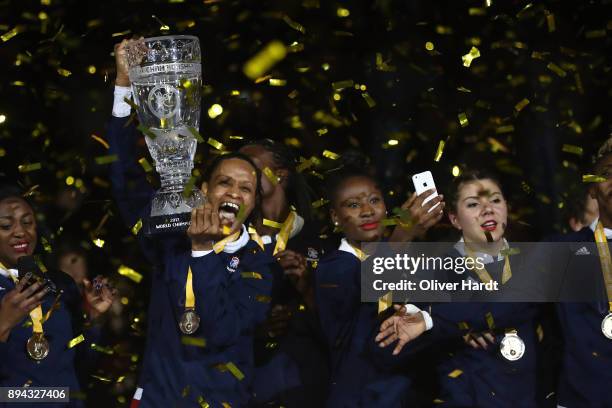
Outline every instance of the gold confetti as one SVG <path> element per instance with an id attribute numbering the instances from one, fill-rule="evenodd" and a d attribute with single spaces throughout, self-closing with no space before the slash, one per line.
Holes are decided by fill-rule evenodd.
<path id="1" fill-rule="evenodd" d="M 270 303 L 272 299 L 271 298 L 270 296 L 260 295 L 256 295 L 255 298 L 256 301 L 263 303 Z"/>
<path id="2" fill-rule="evenodd" d="M 396 225 L 398 224 L 398 220 L 396 219 L 390 218 L 386 218 L 381 221 L 381 225 L 386 226 L 384 227 Z"/>
<path id="3" fill-rule="evenodd" d="M 564 78 L 567 74 L 564 70 L 557 65 L 551 62 L 549 64 L 548 62 L 547 68 L 552 71 L 560 77 Z"/>
<path id="4" fill-rule="evenodd" d="M 153 171 L 153 169 L 151 165 L 145 157 L 140 157 L 142 158 L 138 159 L 138 162 L 146 173 L 149 173 Z"/>
<path id="5" fill-rule="evenodd" d="M 332 160 L 336 160 L 339 159 L 340 156 L 337 154 L 333 152 L 328 150 L 324 150 L 322 154 L 322 156 L 328 158 Z"/>
<path id="6" fill-rule="evenodd" d="M 142 219 L 139 219 L 136 223 L 131 229 L 131 231 L 133 235 L 137 235 L 141 229 L 143 225 Z"/>
<path id="7" fill-rule="evenodd" d="M 204 338 L 188 336 L 182 336 L 181 341 L 182 344 L 189 346 L 199 347 L 202 348 L 206 347 L 206 341 Z"/>
<path id="8" fill-rule="evenodd" d="M 140 283 L 143 277 L 140 273 L 136 272 L 135 270 L 124 265 L 120 265 L 118 269 L 118 273 L 122 276 L 126 277 L 130 279 L 136 283 Z"/>
<path id="9" fill-rule="evenodd" d="M 496 128 L 496 133 L 499 134 L 510 133 L 514 131 L 515 129 L 513 125 L 506 125 L 504 126 L 500 126 Z"/>
<path id="10" fill-rule="evenodd" d="M 95 158 L 95 160 L 96 164 L 101 165 L 109 164 L 119 160 L 117 155 L 113 154 L 113 155 L 100 156 Z"/>
<path id="11" fill-rule="evenodd" d="M 269 167 L 265 167 L 262 172 L 266 177 L 273 185 L 277 185 L 279 181 L 279 179 Z"/>
<path id="12" fill-rule="evenodd" d="M 227 236 L 228 235 L 231 233 L 231 228 L 229 226 L 225 225 L 222 228 L 222 234 Z"/>
<path id="13" fill-rule="evenodd" d="M 18 166 L 18 168 L 19 172 L 23 173 L 32 172 L 30 171 L 40 170 L 42 166 L 41 167 L 41 163 L 33 163 L 29 164 L 23 164 Z"/>
<path id="14" fill-rule="evenodd" d="M 252 58 L 244 64 L 243 70 L 244 74 L 252 80 L 260 77 L 286 56 L 286 49 L 282 42 L 278 41 L 273 41 L 268 44 L 258 53 Z"/>
<path id="15" fill-rule="evenodd" d="M 48 240 L 43 236 L 41 238 L 41 242 L 45 251 L 48 253 L 52 253 L 52 248 Z"/>
<path id="16" fill-rule="evenodd" d="M 476 47 L 472 47 L 469 52 L 469 53 L 462 56 L 463 65 L 466 67 L 470 67 L 473 60 L 480 57 L 480 52 Z"/>
<path id="17" fill-rule="evenodd" d="M 368 107 L 373 108 L 375 105 L 376 107 L 376 102 L 374 100 L 369 94 L 368 92 L 363 92 L 361 95 L 367 103 Z"/>
<path id="18" fill-rule="evenodd" d="M 463 371 L 459 369 L 456 369 L 454 370 L 448 374 L 448 377 L 452 378 L 456 378 L 463 374 Z"/>
<path id="19" fill-rule="evenodd" d="M 111 378 L 101 376 L 92 374 L 91 377 L 92 377 L 99 380 L 103 382 L 109 383 L 113 381 Z"/>
<path id="20" fill-rule="evenodd" d="M 262 275 L 256 272 L 242 272 L 241 275 L 242 278 L 249 279 L 256 279 L 260 280 L 262 279 Z"/>
<path id="21" fill-rule="evenodd" d="M 156 134 L 148 128 L 142 125 L 138 125 L 137 128 L 143 134 L 151 139 L 155 139 L 156 138 Z"/>
<path id="22" fill-rule="evenodd" d="M 289 16 L 285 15 L 283 15 L 283 21 L 286 23 L 293 29 L 300 32 L 300 33 L 304 34 L 306 33 L 306 29 L 300 24 L 292 20 Z"/>
<path id="23" fill-rule="evenodd" d="M 378 315 L 386 310 L 391 306 L 393 302 L 392 297 L 393 299 L 393 293 L 394 292 L 390 291 L 378 299 Z"/>
<path id="24" fill-rule="evenodd" d="M 435 162 L 439 162 L 442 156 L 444 149 L 445 145 L 445 141 L 444 140 L 440 140 L 439 143 L 434 159 Z"/>
<path id="25" fill-rule="evenodd" d="M 273 228 L 280 229 L 282 228 L 282 223 L 280 223 L 264 218 L 263 221 L 263 225 Z"/>
<path id="26" fill-rule="evenodd" d="M 461 127 L 465 127 L 468 126 L 469 122 L 466 113 L 461 112 L 463 113 L 458 114 L 458 119 Z"/>
<path id="27" fill-rule="evenodd" d="M 544 338 L 544 330 L 542 325 L 540 324 L 538 324 L 536 328 L 536 332 L 538 340 L 538 342 L 542 342 L 542 341 Z"/>
<path id="28" fill-rule="evenodd" d="M 467 322 L 459 322 L 458 324 L 458 328 L 461 330 L 469 330 L 469 326 Z"/>
<path id="29" fill-rule="evenodd" d="M 598 30 L 594 30 L 586 31 L 585 34 L 585 38 L 588 39 L 593 39 L 606 37 L 606 31 L 605 29 L 602 29 Z"/>
<path id="30" fill-rule="evenodd" d="M 321 199 L 314 201 L 311 205 L 312 208 L 315 209 L 319 208 L 329 203 L 329 200 L 328 200 L 321 198 Z"/>
<path id="31" fill-rule="evenodd" d="M 287 83 L 287 81 L 283 79 L 280 79 L 270 78 L 269 81 L 270 86 L 285 86 Z"/>
<path id="32" fill-rule="evenodd" d="M 344 80 L 342 81 L 338 81 L 331 84 L 332 85 L 332 89 L 336 91 L 340 91 L 346 88 L 354 87 L 353 86 L 355 81 L 351 80 Z"/>
<path id="33" fill-rule="evenodd" d="M 209 138 L 207 141 L 207 143 L 216 149 L 221 151 L 225 150 L 225 146 L 220 142 L 213 138 Z"/>
<path id="34" fill-rule="evenodd" d="M 114 354 L 114 350 L 112 348 L 108 347 L 104 347 L 96 344 L 97 343 L 92 343 L 90 346 L 91 349 L 98 352 L 109 355 L 113 355 Z"/>
<path id="35" fill-rule="evenodd" d="M 547 9 L 545 12 L 548 30 L 549 33 L 551 33 L 555 31 L 556 29 L 555 18 L 554 14 L 550 13 Z"/>
<path id="36" fill-rule="evenodd" d="M 83 334 L 80 334 L 80 335 L 73 339 L 69 341 L 67 346 L 69 349 L 74 347 L 84 341 L 85 339 Z"/>
<path id="37" fill-rule="evenodd" d="M 107 149 L 109 149 L 109 144 L 102 138 L 92 133 L 91 138 L 95 140 Z"/>
<path id="38" fill-rule="evenodd" d="M 201 408 L 210 408 L 210 404 L 201 396 L 199 396 L 197 400 L 197 401 Z"/>
<path id="39" fill-rule="evenodd" d="M 486 9 L 484 8 L 480 8 L 472 7 L 468 9 L 468 14 L 471 16 L 482 16 L 486 15 Z"/>
<path id="40" fill-rule="evenodd" d="M 240 381 L 244 379 L 244 375 L 236 365 L 232 362 L 229 362 L 225 364 L 226 369 L 228 369 L 234 376 L 234 377 Z"/>
<path id="41" fill-rule="evenodd" d="M 66 69 L 60 67 L 60 68 L 57 69 L 57 73 L 62 76 L 64 77 L 68 77 L 73 74 L 72 73 L 72 72 Z"/>
<path id="42" fill-rule="evenodd" d="M 563 152 L 575 154 L 581 156 L 583 153 L 583 148 L 578 146 L 567 144 L 563 144 L 562 149 Z"/>
<path id="43" fill-rule="evenodd" d="M 524 98 L 515 105 L 514 109 L 517 113 L 519 112 L 526 106 L 530 103 L 529 99 L 525 98 Z"/>
<path id="44" fill-rule="evenodd" d="M 585 183 L 597 183 L 606 182 L 607 178 L 597 175 L 587 174 L 582 176 L 582 182 Z"/>
<path id="45" fill-rule="evenodd" d="M 485 315 L 485 319 L 489 330 L 493 330 L 495 329 L 495 325 L 493 316 L 491 312 L 487 312 Z"/>
<path id="46" fill-rule="evenodd" d="M 491 147 L 492 152 L 496 152 L 501 151 L 507 153 L 509 152 L 509 149 L 495 138 L 490 137 L 486 139 L 489 143 Z"/>
<path id="47" fill-rule="evenodd" d="M 3 42 L 7 42 L 8 41 L 15 36 L 25 30 L 25 26 L 21 25 L 19 25 L 14 27 L 14 28 L 0 36 Z"/>
<path id="48" fill-rule="evenodd" d="M 96 238 L 92 239 L 93 244 L 100 248 L 103 248 L 105 244 L 105 241 L 99 238 Z"/>

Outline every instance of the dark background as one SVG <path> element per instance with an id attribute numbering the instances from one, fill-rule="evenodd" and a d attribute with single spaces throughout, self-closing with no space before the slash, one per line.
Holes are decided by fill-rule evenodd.
<path id="1" fill-rule="evenodd" d="M 115 277 L 123 298 L 116 319 L 114 355 L 105 357 L 90 385 L 101 407 L 129 401 L 144 340 L 141 325 L 145 312 L 148 267 L 139 256 L 133 235 L 122 223 L 111 200 L 105 165 L 96 164 L 96 158 L 107 155 L 105 147 L 90 135 L 105 138 L 105 123 L 111 115 L 114 70 L 113 44 L 135 35 L 189 34 L 199 36 L 203 55 L 204 86 L 200 133 L 233 148 L 243 139 L 272 138 L 294 146 L 302 158 L 320 158 L 320 163 L 304 171 L 315 188 L 334 161 L 321 155 L 325 149 L 341 154 L 351 148 L 366 152 L 384 187 L 390 209 L 401 204 L 411 189 L 411 174 L 431 169 L 442 193 L 453 169 L 490 167 L 499 172 L 511 207 L 511 228 L 517 237 L 533 240 L 566 227 L 565 212 L 584 188 L 582 180 L 595 150 L 610 135 L 610 51 L 612 23 L 611 1 L 493 1 L 489 7 L 484 1 L 416 1 L 394 0 L 362 1 L 289 0 L 269 1 L 23 1 L 0 1 L 0 34 L 18 28 L 18 35 L 0 40 L 0 114 L 6 118 L 0 125 L 0 171 L 30 190 L 45 213 L 48 232 L 55 242 L 70 242 L 88 252 L 91 273 L 102 272 Z M 291 51 L 265 75 L 286 81 L 284 86 L 272 86 L 268 80 L 252 81 L 241 72 L 245 63 L 272 40 L 280 40 Z M 146 276 L 139 285 L 120 276 L 114 271 L 126 264 Z M 461 57 L 475 45 L 482 55 L 464 68 Z M 204 143 L 198 149 L 197 163 L 204 163 L 216 151 Z M 223 114 L 213 119 L 206 112 L 214 102 L 223 106 Z M 447 142 L 439 163 L 433 160 L 441 139 Z M 40 163 L 40 170 L 19 171 L 19 165 Z M 346 89 L 334 89 L 334 82 L 353 80 Z M 526 97 L 531 102 L 518 112 L 514 107 Z M 470 122 L 462 128 L 458 115 L 464 113 Z M 548 67 L 551 62 L 564 71 L 564 77 Z M 101 249 L 93 244 L 94 237 L 106 241 Z M 434 50 L 426 50 L 426 42 L 433 42 Z"/>

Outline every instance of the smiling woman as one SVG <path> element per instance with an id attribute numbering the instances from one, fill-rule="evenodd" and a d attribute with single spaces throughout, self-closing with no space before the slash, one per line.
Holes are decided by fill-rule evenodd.
<path id="1" fill-rule="evenodd" d="M 51 271 L 42 274 L 31 256 L 35 253 L 38 237 L 35 213 L 31 205 L 22 197 L 19 189 L 12 186 L 0 186 L 0 387 L 21 387 L 28 383 L 34 387 L 69 387 L 73 394 L 80 389 L 74 362 L 78 359 L 82 361 L 88 356 L 87 350 L 92 342 L 96 342 L 99 335 L 97 328 L 83 321 L 83 304 L 87 304 L 89 319 L 94 318 L 107 311 L 112 303 L 115 292 L 104 283 L 100 289 L 95 289 L 89 281 L 85 283 L 84 300 L 72 277 L 62 272 Z M 81 406 L 81 401 L 67 401 L 54 407 Z M 72 343 L 80 334 L 82 338 L 76 343 Z"/>

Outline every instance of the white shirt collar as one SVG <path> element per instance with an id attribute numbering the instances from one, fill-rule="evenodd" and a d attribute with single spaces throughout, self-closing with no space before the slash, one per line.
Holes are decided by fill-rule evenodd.
<path id="1" fill-rule="evenodd" d="M 357 253 L 354 248 L 350 245 L 346 239 L 347 238 L 342 238 L 341 241 L 339 248 L 338 248 L 340 251 L 344 251 L 350 253 L 356 257 L 359 258 L 359 257 Z"/>
<path id="2" fill-rule="evenodd" d="M 240 236 L 237 240 L 227 243 L 224 248 L 223 252 L 230 253 L 234 253 L 243 248 L 248 242 L 250 238 L 246 226 L 242 225 L 242 232 Z"/>
<path id="3" fill-rule="evenodd" d="M 2 268 L 0 268 L 0 275 L 1 275 L 8 278 L 11 274 L 14 278 L 18 278 L 18 271 L 15 269 L 10 269 L 6 270 Z"/>
<path id="4" fill-rule="evenodd" d="M 465 242 L 462 236 L 461 239 L 454 245 L 455 249 L 459 252 L 462 257 L 466 256 L 465 247 Z M 481 258 L 485 264 L 494 262 L 494 258 L 490 254 L 475 252 L 474 256 Z M 500 252 L 497 257 L 497 261 L 500 261 L 504 259 L 504 255 Z M 503 238 L 504 245 L 504 249 L 509 247 L 507 240 Z"/>
<path id="5" fill-rule="evenodd" d="M 604 227 L 604 232 L 606 236 L 607 239 L 612 239 L 612 229 Z M 594 232 L 596 228 L 599 221 L 599 218 L 596 218 L 593 222 L 589 227 L 593 232 Z"/>

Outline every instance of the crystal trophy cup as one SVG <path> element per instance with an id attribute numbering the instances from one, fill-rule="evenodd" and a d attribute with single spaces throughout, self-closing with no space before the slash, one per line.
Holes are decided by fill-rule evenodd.
<path id="1" fill-rule="evenodd" d="M 178 35 L 148 38 L 130 43 L 126 50 L 130 79 L 140 124 L 149 130 L 145 132 L 145 138 L 148 149 L 154 161 L 156 170 L 160 176 L 161 188 L 154 194 L 151 205 L 151 216 L 147 223 L 146 234 L 155 234 L 186 230 L 189 226 L 192 209 L 203 204 L 204 197 L 198 187 L 189 184 L 197 142 L 194 133 L 199 127 L 202 80 L 201 69 L 201 55 L 198 37 Z"/>

